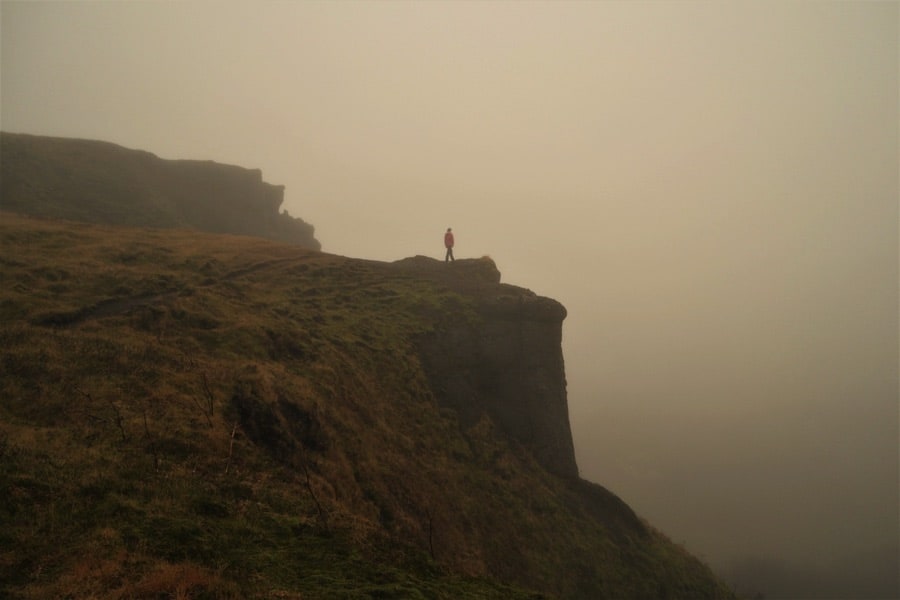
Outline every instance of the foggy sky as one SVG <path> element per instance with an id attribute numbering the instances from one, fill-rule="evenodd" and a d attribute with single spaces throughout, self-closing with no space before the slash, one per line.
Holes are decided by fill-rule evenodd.
<path id="1" fill-rule="evenodd" d="M 893 2 L 552 2 L 185 2 L 1 2 L 0 126 L 5 131 L 107 140 L 169 158 L 209 159 L 262 170 L 265 181 L 286 186 L 285 209 L 313 224 L 326 252 L 387 261 L 418 254 L 442 257 L 442 232 L 453 226 L 457 257 L 492 256 L 507 281 L 560 300 L 570 311 L 563 330 L 570 414 L 581 475 L 611 488 L 653 524 L 720 569 L 751 556 L 819 567 L 888 547 L 896 565 L 898 530 L 898 4 Z"/>

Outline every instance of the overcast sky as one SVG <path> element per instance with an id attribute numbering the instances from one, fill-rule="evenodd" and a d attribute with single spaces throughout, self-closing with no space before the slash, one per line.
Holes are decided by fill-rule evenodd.
<path id="1" fill-rule="evenodd" d="M 390 261 L 419 253 L 442 258 L 442 233 L 453 226 L 459 257 L 492 256 L 507 281 L 558 299 L 570 310 L 564 329 L 570 412 L 581 475 L 609 487 L 661 530 L 720 568 L 752 556 L 821 566 L 857 553 L 898 557 L 898 2 L 12 2 L 2 1 L 2 130 L 105 140 L 170 158 L 208 159 L 262 170 L 265 181 L 286 186 L 284 208 L 314 225 L 325 252 Z"/>

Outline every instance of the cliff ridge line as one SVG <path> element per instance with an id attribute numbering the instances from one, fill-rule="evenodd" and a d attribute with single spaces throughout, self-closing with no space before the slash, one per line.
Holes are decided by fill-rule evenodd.
<path id="1" fill-rule="evenodd" d="M 284 200 L 284 186 L 263 182 L 261 170 L 199 160 L 166 160 L 146 151 L 129 149 L 109 142 L 0 132 L 0 190 L 4 210 L 32 216 L 123 226 L 196 229 L 210 232 L 255 236 L 321 250 L 312 225 L 279 210 Z"/>

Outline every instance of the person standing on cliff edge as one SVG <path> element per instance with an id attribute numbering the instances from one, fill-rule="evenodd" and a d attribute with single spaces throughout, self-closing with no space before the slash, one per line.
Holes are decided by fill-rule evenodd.
<path id="1" fill-rule="evenodd" d="M 454 238 L 452 230 L 449 226 L 444 236 L 444 242 L 446 250 L 445 261 L 446 262 L 455 260 L 453 254 Z"/>

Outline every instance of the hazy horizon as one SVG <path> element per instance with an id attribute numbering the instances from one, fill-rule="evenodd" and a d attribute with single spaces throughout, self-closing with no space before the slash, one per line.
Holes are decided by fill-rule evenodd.
<path id="1" fill-rule="evenodd" d="M 105 140 L 168 158 L 211 160 L 262 170 L 265 181 L 286 186 L 284 209 L 314 225 L 325 252 L 386 261 L 421 254 L 442 258 L 442 232 L 454 228 L 457 257 L 492 256 L 506 281 L 559 300 L 568 308 L 563 340 L 572 428 L 581 475 L 611 489 L 663 532 L 712 564 L 724 576 L 762 569 L 768 597 L 812 588 L 771 583 L 779 567 L 802 568 L 846 586 L 873 595 L 898 592 L 898 490 L 898 211 L 900 83 L 898 72 L 899 3 L 603 2 L 120 2 L 4 2 L 0 6 L 0 127 L 3 131 Z"/>

